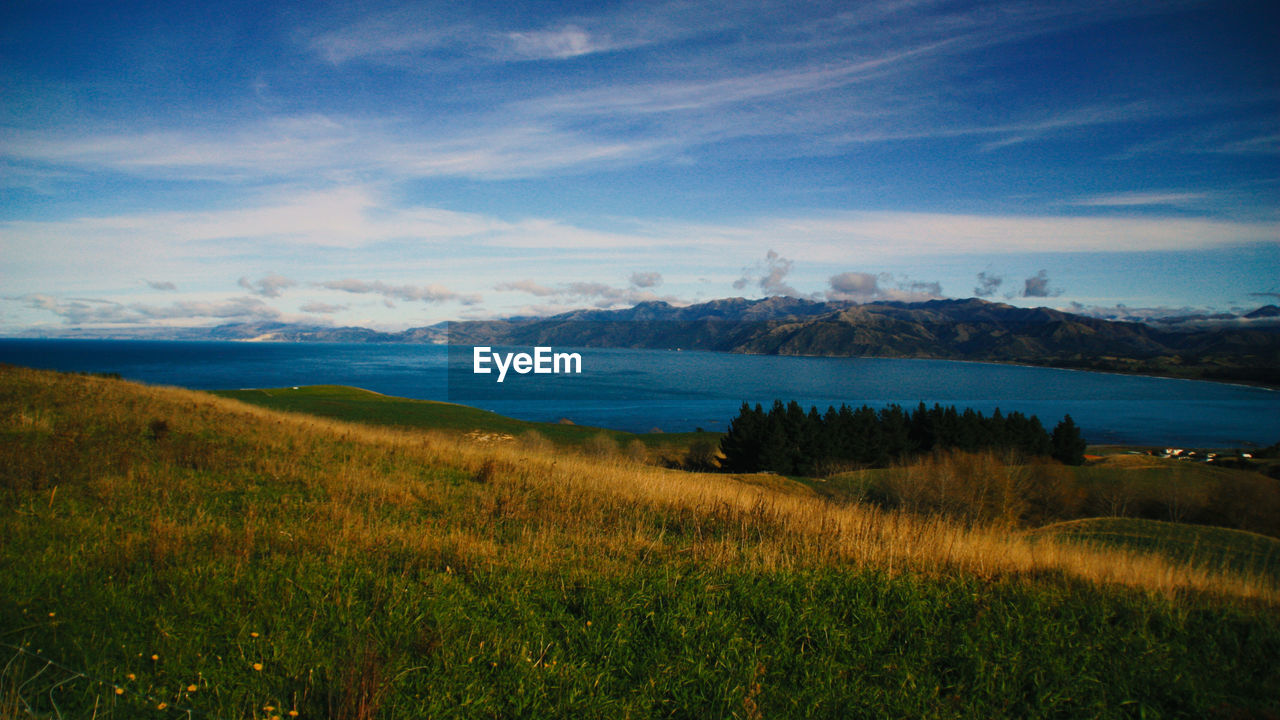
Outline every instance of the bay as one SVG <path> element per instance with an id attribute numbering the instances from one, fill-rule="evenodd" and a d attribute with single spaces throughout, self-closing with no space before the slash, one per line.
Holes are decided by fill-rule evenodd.
<path id="1" fill-rule="evenodd" d="M 1069 412 L 1090 442 L 1203 447 L 1250 447 L 1280 441 L 1280 393 L 1271 389 L 1206 382 L 1095 373 L 998 364 L 908 359 L 779 357 L 684 351 L 615 349 L 555 349 L 582 354 L 582 374 L 542 375 L 509 373 L 501 385 L 492 377 L 471 375 L 469 361 L 450 360 L 445 346 L 389 344 L 198 342 L 117 340 L 42 340 L 4 339 L 0 341 L 0 362 L 68 371 L 117 373 L 130 380 L 198 389 L 229 389 L 326 384 L 350 385 L 390 395 L 460 402 L 522 419 L 554 422 L 564 418 L 578 424 L 632 431 L 723 430 L 743 402 L 769 404 L 776 398 L 815 406 L 938 403 L 989 412 L 996 408 L 1038 415 L 1048 428 Z"/>

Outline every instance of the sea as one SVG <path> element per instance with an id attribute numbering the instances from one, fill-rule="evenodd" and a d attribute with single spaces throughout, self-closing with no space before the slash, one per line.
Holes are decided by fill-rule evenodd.
<path id="1" fill-rule="evenodd" d="M 743 402 L 768 406 L 776 399 L 818 407 L 938 404 L 989 412 L 998 409 L 1037 415 L 1048 429 L 1069 413 L 1090 443 L 1177 447 L 1251 448 L 1280 442 L 1280 392 L 1271 389 L 1211 382 L 1146 377 L 999 364 L 918 359 L 834 358 L 750 355 L 674 350 L 555 348 L 556 352 L 577 352 L 581 358 L 581 373 L 518 373 L 511 369 L 500 384 L 495 373 L 474 375 L 473 357 L 455 352 L 452 360 L 446 346 L 411 344 L 222 342 L 57 339 L 0 339 L 0 363 L 60 370 L 116 374 L 130 380 L 202 390 L 285 387 L 326 384 L 347 385 L 401 397 L 458 402 L 526 420 L 572 423 L 634 432 L 724 430 Z M 530 352 L 530 348 L 493 348 L 493 352 Z"/>

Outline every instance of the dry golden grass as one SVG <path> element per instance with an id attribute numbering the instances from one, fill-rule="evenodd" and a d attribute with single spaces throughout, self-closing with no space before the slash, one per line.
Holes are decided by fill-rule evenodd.
<path id="1" fill-rule="evenodd" d="M 494 565 L 573 572 L 624 572 L 638 563 L 687 562 L 748 568 L 873 567 L 893 572 L 968 573 L 983 577 L 1060 575 L 1093 583 L 1125 586 L 1172 598 L 1186 592 L 1269 603 L 1280 601 L 1280 589 L 1267 579 L 1214 572 L 1153 556 L 1025 537 L 1004 525 L 977 526 L 855 504 L 834 504 L 781 477 L 689 473 L 644 465 L 635 455 L 592 448 L 589 454 L 569 454 L 540 443 L 478 443 L 463 436 L 380 428 L 275 412 L 192 391 L 11 368 L 0 369 L 0 426 L 10 429 L 2 452 L 10 467 L 0 491 L 25 499 L 25 513 L 71 514 L 85 534 L 87 552 L 112 564 L 145 558 L 154 563 L 176 562 L 193 553 L 216 553 L 245 564 L 264 551 L 338 556 L 367 555 L 452 570 Z M 168 429 L 157 438 L 154 421 L 162 420 Z M 1003 495 L 983 501 L 1013 502 Z"/>

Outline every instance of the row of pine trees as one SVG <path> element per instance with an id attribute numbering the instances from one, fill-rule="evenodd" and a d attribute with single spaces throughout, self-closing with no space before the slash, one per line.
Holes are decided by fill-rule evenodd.
<path id="1" fill-rule="evenodd" d="M 722 468 L 732 472 L 772 471 L 783 474 L 822 475 L 837 469 L 857 467 L 884 467 L 912 455 L 953 448 L 966 451 L 1009 450 L 1026 457 L 1052 457 L 1070 465 L 1083 463 L 1086 444 L 1069 414 L 1049 433 L 1035 415 L 1028 417 L 1018 412 L 1003 413 L 997 408 L 990 417 L 970 409 L 920 404 L 913 412 L 893 404 L 878 410 L 865 405 L 855 410 L 844 404 L 820 414 L 815 406 L 806 412 L 795 400 L 785 405 L 778 399 L 769 410 L 744 403 L 721 440 Z"/>

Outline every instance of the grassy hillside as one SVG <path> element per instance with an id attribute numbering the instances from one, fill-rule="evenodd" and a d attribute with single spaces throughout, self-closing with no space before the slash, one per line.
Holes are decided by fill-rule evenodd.
<path id="1" fill-rule="evenodd" d="M 558 445 L 584 446 L 603 436 L 623 447 L 636 439 L 655 452 L 680 452 L 699 439 L 718 441 L 719 433 L 650 433 L 638 434 L 570 424 L 529 422 L 462 405 L 389 396 L 357 388 L 341 386 L 304 386 L 296 388 L 257 389 L 217 391 L 213 394 L 272 409 L 302 413 L 361 423 L 462 433 L 484 433 L 517 437 L 535 433 Z"/>
<path id="2" fill-rule="evenodd" d="M 1146 555 L 957 525 L 828 501 L 788 480 L 685 473 L 514 443 L 479 443 L 461 434 L 373 427 L 274 412 L 210 394 L 3 367 L 0 383 L 0 716 L 272 718 L 575 717 L 1195 717 L 1279 713 L 1280 589 L 1274 583 Z"/>
<path id="3" fill-rule="evenodd" d="M 942 513 L 959 519 L 1007 522 L 1025 527 L 1035 527 L 1063 520 L 1097 517 L 1126 517 L 1233 528 L 1276 537 L 1280 536 L 1280 481 L 1257 472 L 1148 456 L 1111 455 L 1095 463 L 1077 467 L 1012 459 L 1001 454 L 944 452 L 921 456 L 889 468 L 851 471 L 810 483 L 816 492 L 837 502 L 866 501 L 928 513 Z"/>
<path id="4" fill-rule="evenodd" d="M 1258 574 L 1280 583 L 1280 540 L 1270 537 L 1238 530 L 1132 518 L 1090 518 L 1053 524 L 1036 530 L 1035 535 L 1115 547 L 1120 547 L 1159 554 L 1175 560 L 1209 568 L 1227 568 L 1236 572 Z"/>

